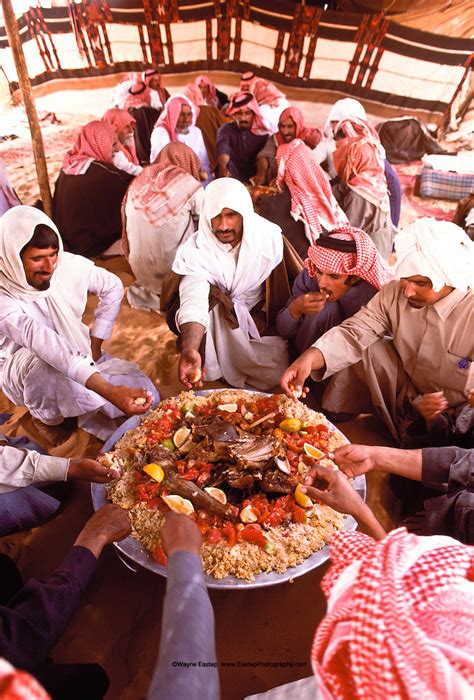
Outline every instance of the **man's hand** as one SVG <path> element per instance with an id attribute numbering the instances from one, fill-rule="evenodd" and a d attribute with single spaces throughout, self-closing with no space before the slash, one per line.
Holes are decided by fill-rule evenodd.
<path id="1" fill-rule="evenodd" d="M 338 447 L 334 452 L 334 461 L 342 472 L 348 477 L 351 478 L 364 474 L 376 468 L 376 462 L 373 454 L 376 448 L 368 446 L 353 444 Z"/>
<path id="2" fill-rule="evenodd" d="M 359 495 L 352 487 L 346 476 L 337 470 L 332 470 L 317 464 L 308 474 L 301 489 L 305 493 L 313 500 L 319 500 L 339 512 L 359 516 L 366 507 L 365 503 Z"/>
<path id="3" fill-rule="evenodd" d="M 191 389 L 195 387 L 199 388 L 203 386 L 202 378 L 203 380 L 205 377 L 205 370 L 202 366 L 202 359 L 199 351 L 191 348 L 187 348 L 182 350 L 180 358 L 178 371 L 180 381 L 186 388 Z"/>
<path id="4" fill-rule="evenodd" d="M 164 551 L 169 556 L 177 551 L 187 551 L 199 555 L 202 542 L 201 534 L 195 522 L 185 515 L 175 513 L 171 511 L 164 516 L 164 521 L 161 527 L 161 540 Z"/>
<path id="5" fill-rule="evenodd" d="M 474 407 L 474 389 L 472 389 L 469 391 L 468 398 L 468 404 L 473 407 Z"/>
<path id="6" fill-rule="evenodd" d="M 91 343 L 91 353 L 92 359 L 96 362 L 101 358 L 102 354 L 102 347 L 103 339 L 98 338 L 92 335 L 90 339 Z"/>
<path id="7" fill-rule="evenodd" d="M 308 392 L 304 390 L 304 382 L 313 370 L 317 370 L 325 366 L 324 358 L 321 352 L 315 348 L 308 348 L 284 373 L 280 381 L 280 385 L 288 396 L 293 398 L 297 395 L 301 396 Z"/>
<path id="8" fill-rule="evenodd" d="M 338 512 L 350 514 L 356 519 L 359 525 L 363 526 L 366 532 L 378 540 L 383 539 L 386 534 L 384 529 L 378 521 L 370 508 L 353 488 L 347 478 L 339 470 L 331 470 L 317 464 L 310 472 L 306 478 L 301 490 L 312 499 L 321 501 Z"/>
<path id="9" fill-rule="evenodd" d="M 131 533 L 131 525 L 129 515 L 127 511 L 115 505 L 107 504 L 97 511 L 88 521 L 77 538 L 74 544 L 80 546 L 87 547 L 98 559 L 105 545 L 122 540 Z"/>
<path id="10" fill-rule="evenodd" d="M 112 467 L 108 467 L 92 459 L 71 459 L 69 465 L 67 477 L 68 480 L 84 480 L 99 483 L 107 483 L 120 477 L 120 472 Z"/>
<path id="11" fill-rule="evenodd" d="M 323 292 L 310 292 L 303 294 L 293 300 L 289 306 L 289 310 L 292 317 L 296 320 L 302 315 L 313 315 L 321 313 L 325 306 L 327 301 L 328 295 Z"/>
<path id="12" fill-rule="evenodd" d="M 153 401 L 153 394 L 149 391 L 145 389 L 140 389 L 124 386 L 115 386 L 108 382 L 98 371 L 90 376 L 86 383 L 86 388 L 94 391 L 117 407 L 127 416 L 146 414 Z"/>
<path id="13" fill-rule="evenodd" d="M 450 406 L 442 391 L 439 392 L 432 393 L 417 396 L 412 403 L 414 407 L 427 422 L 434 422 L 438 416 Z"/>
<path id="14" fill-rule="evenodd" d="M 109 400 L 127 416 L 137 415 L 141 415 L 147 412 L 153 401 L 153 393 L 144 389 L 137 389 L 125 386 L 112 386 Z"/>

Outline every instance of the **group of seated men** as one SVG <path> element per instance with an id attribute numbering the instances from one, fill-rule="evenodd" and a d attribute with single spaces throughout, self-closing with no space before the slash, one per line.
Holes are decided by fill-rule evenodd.
<path id="1" fill-rule="evenodd" d="M 332 643 L 338 635 L 338 607 L 330 597 L 331 610 L 316 636 L 311 656 L 318 684 L 334 697 L 371 697 L 363 669 L 370 649 L 377 649 L 384 693 L 394 697 L 422 697 L 427 682 L 434 699 L 453 688 L 461 699 L 473 677 L 465 635 L 439 623 L 423 646 L 429 614 L 407 601 L 416 586 L 401 575 L 406 557 L 434 601 L 433 614 L 448 620 L 453 608 L 435 606 L 445 573 L 461 610 L 470 616 L 466 585 L 473 555 L 462 545 L 434 536 L 425 542 L 401 529 L 387 535 L 345 478 L 377 469 L 422 483 L 423 534 L 448 535 L 473 543 L 472 480 L 474 421 L 474 244 L 461 228 L 448 222 L 422 218 L 395 236 L 392 224 L 400 213 L 381 143 L 364 115 L 345 116 L 352 105 L 334 105 L 324 134 L 305 126 L 300 112 L 272 85 L 247 74 L 225 110 L 233 121 L 222 120 L 214 135 L 216 153 L 212 156 L 195 118 L 208 108 L 208 123 L 217 124 L 227 100 L 205 75 L 184 96 L 167 96 L 156 70 L 132 79 L 113 95 L 120 104 L 83 128 L 74 147 L 67 153 L 56 188 L 53 220 L 34 207 L 15 206 L 0 217 L 0 378 L 2 391 L 16 405 L 26 407 L 39 434 L 47 445 L 59 445 L 77 425 L 104 441 L 127 416 L 144 414 L 160 398 L 155 386 L 136 364 L 105 354 L 101 344 L 110 337 L 125 292 L 118 278 L 85 258 L 104 251 L 96 233 L 113 233 L 102 215 L 111 191 L 103 187 L 104 172 L 121 194 L 116 218 L 124 249 L 138 280 L 128 291 L 131 306 L 161 310 L 179 339 L 179 379 L 188 390 L 219 379 L 234 387 L 272 391 L 279 385 L 290 396 L 304 399 L 310 390 L 325 412 L 337 422 L 365 412 L 378 415 L 394 443 L 411 451 L 349 446 L 337 451 L 334 458 L 341 471 L 334 474 L 318 466 L 306 481 L 305 492 L 344 512 L 352 513 L 374 539 L 342 534 L 334 539 L 332 559 L 336 573 L 351 560 L 359 561 L 359 573 L 344 583 L 353 597 L 346 621 L 361 652 Z M 0 656 L 34 674 L 54 698 L 104 697 L 108 680 L 97 665 L 62 667 L 49 663 L 49 654 L 79 604 L 103 547 L 130 534 L 128 515 L 118 507 L 106 506 L 87 523 L 61 566 L 44 584 L 34 580 L 22 588 L 17 569 L 7 557 L 0 557 L 2 584 L 0 604 Z M 199 564 L 200 533 L 186 516 L 168 515 L 162 542 L 171 559 L 160 654 L 149 698 L 218 698 L 219 686 L 216 668 L 193 670 L 193 683 L 172 662 L 205 650 L 208 660 L 216 659 L 212 612 Z M 59 459 L 20 447 L 9 438 L 0 448 L 0 536 L 32 527 L 53 516 L 61 502 L 41 484 L 78 478 L 106 483 L 118 475 L 93 460 Z M 148 134 L 149 161 L 138 158 L 136 125 L 150 124 L 150 111 L 162 109 Z M 386 613 L 389 602 L 397 614 L 371 636 L 360 622 Z M 274 179 L 282 191 L 268 195 L 267 209 L 284 215 L 266 219 L 254 188 L 272 187 Z M 401 625 L 412 642 L 401 668 L 392 651 L 395 638 L 401 645 Z M 81 322 L 89 292 L 99 297 L 92 331 Z M 416 666 L 414 643 L 432 665 L 439 664 L 437 677 Z M 378 600 L 363 597 L 381 579 L 389 584 Z M 321 154 L 339 179 L 332 183 L 320 164 Z M 403 578 L 406 621 L 396 606 L 401 587 Z M 266 125 L 279 109 L 277 133 L 272 135 Z M 64 234 L 67 218 L 74 219 L 77 233 Z M 394 241 L 396 266 L 386 265 Z M 324 591 L 331 596 L 334 574 Z M 298 227 L 287 231 L 287 218 Z M 342 664 L 341 653 L 353 656 Z"/>

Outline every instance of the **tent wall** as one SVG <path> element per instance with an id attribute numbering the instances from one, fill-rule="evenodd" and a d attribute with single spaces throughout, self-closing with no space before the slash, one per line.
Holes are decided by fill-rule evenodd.
<path id="1" fill-rule="evenodd" d="M 143 0 L 85 0 L 81 3 L 70 2 L 68 7 L 31 8 L 17 19 L 32 83 L 37 85 L 53 80 L 101 76 L 132 70 L 140 70 L 151 64 L 160 66 L 164 74 L 214 70 L 239 72 L 255 68 L 259 75 L 285 85 L 304 87 L 351 96 L 377 104 L 436 115 L 444 114 L 467 76 L 474 47 L 474 40 L 439 36 L 402 26 L 381 15 L 361 15 L 331 12 L 285 0 Z M 4 29 L 0 27 L 0 60 L 11 80 L 15 74 Z"/>

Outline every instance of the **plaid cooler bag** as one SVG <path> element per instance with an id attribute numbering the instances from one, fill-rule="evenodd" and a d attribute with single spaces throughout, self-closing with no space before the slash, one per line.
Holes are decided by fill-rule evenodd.
<path id="1" fill-rule="evenodd" d="M 471 174 L 441 171 L 425 166 L 421 169 L 419 184 L 419 193 L 421 197 L 425 197 L 438 198 L 458 201 L 474 192 L 474 172 Z"/>

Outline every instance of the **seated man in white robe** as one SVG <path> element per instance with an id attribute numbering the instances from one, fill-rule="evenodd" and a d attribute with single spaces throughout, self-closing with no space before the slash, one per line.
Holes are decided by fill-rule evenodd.
<path id="1" fill-rule="evenodd" d="M 401 279 L 386 284 L 359 312 L 328 331 L 300 356 L 284 373 L 281 384 L 287 393 L 303 392 L 303 384 L 310 373 L 315 381 L 332 377 L 322 399 L 322 409 L 332 412 L 367 413 L 374 412 L 380 416 L 396 441 L 406 447 L 438 446 L 465 443 L 470 427 L 468 397 L 474 385 L 474 244 L 461 228 L 449 222 L 425 218 L 416 222 L 394 238 L 397 260 L 395 274 Z"/>
<path id="2" fill-rule="evenodd" d="M 283 254 L 283 241 L 280 228 L 255 213 L 249 192 L 242 183 L 232 178 L 224 178 L 212 182 L 205 192 L 198 231 L 179 248 L 172 269 L 182 277 L 179 288 L 180 306 L 176 318 L 181 337 L 180 380 L 188 388 L 200 383 L 201 377 L 211 381 L 222 378 L 232 386 L 240 388 L 250 387 L 266 391 L 275 386 L 288 358 L 286 340 L 275 336 L 261 336 L 252 313 L 262 310 L 265 299 L 265 281 L 281 261 Z M 205 335 L 205 368 L 199 350 Z"/>
<path id="3" fill-rule="evenodd" d="M 116 276 L 96 266 L 86 258 L 64 252 L 58 229 L 44 213 L 32 207 L 18 206 L 6 213 L 0 220 L 0 386 L 13 403 L 28 408 L 38 431 L 52 444 L 59 444 L 67 439 L 65 419 L 78 418 L 78 426 L 104 440 L 111 435 L 124 415 L 145 414 L 157 394 L 152 382 L 132 363 L 102 354 L 102 342 L 110 337 L 123 295 L 123 286 Z M 81 319 L 86 306 L 88 293 L 98 294 L 99 300 L 92 334 Z"/>
<path id="4" fill-rule="evenodd" d="M 183 95 L 175 95 L 168 100 L 156 123 L 151 136 L 151 142 L 150 163 L 153 164 L 161 151 L 167 144 L 177 141 L 185 144 L 195 152 L 201 162 L 203 173 L 202 178 L 205 179 L 204 186 L 212 180 L 213 176 L 202 132 L 195 124 L 197 116 L 193 103 Z"/>

